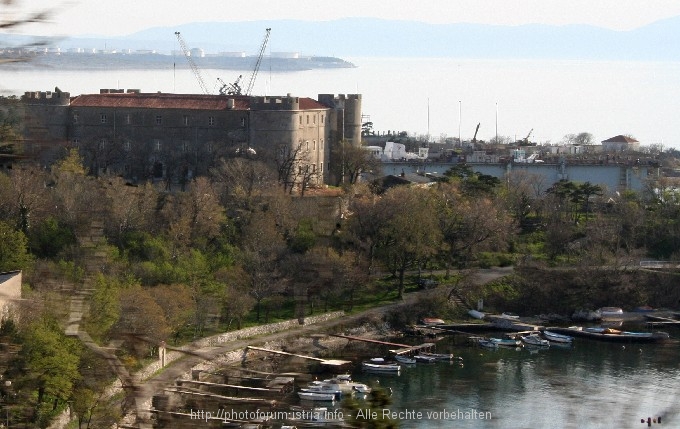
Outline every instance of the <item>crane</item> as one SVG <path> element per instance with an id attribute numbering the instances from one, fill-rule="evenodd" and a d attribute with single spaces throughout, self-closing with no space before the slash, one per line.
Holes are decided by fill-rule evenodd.
<path id="1" fill-rule="evenodd" d="M 271 28 L 267 28 L 265 36 L 263 41 L 260 47 L 260 50 L 251 76 L 247 87 L 246 88 L 245 95 L 249 96 L 253 88 L 255 80 L 259 70 L 264 53 L 267 44 L 270 36 Z"/>
<path id="2" fill-rule="evenodd" d="M 197 79 L 200 86 L 204 93 L 209 95 L 211 93 L 208 89 L 203 79 L 197 66 L 191 57 L 190 52 L 187 47 L 185 42 L 180 33 L 181 32 L 174 32 L 180 44 L 181 49 L 189 64 L 194 74 Z"/>
<path id="3" fill-rule="evenodd" d="M 235 82 L 230 84 L 225 83 L 222 79 L 218 77 L 217 80 L 221 86 L 219 90 L 220 95 L 241 95 L 242 91 L 240 84 L 241 78 L 242 80 L 242 75 L 239 76 Z"/>
<path id="4" fill-rule="evenodd" d="M 475 144 L 477 140 L 476 141 L 476 137 L 478 133 L 481 123 L 478 123 L 476 127 L 476 128 L 472 141 L 473 144 Z"/>

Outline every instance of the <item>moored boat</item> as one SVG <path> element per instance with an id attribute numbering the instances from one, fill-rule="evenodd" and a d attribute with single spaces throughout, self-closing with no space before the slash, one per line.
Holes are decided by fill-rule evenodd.
<path id="1" fill-rule="evenodd" d="M 526 344 L 534 346 L 549 347 L 550 345 L 549 341 L 539 337 L 538 335 L 534 334 L 529 334 L 531 335 L 522 336 L 520 337 L 522 341 Z"/>
<path id="2" fill-rule="evenodd" d="M 491 349 L 495 349 L 499 347 L 500 346 L 496 343 L 488 339 L 481 338 L 477 340 L 477 343 L 482 347 Z"/>
<path id="3" fill-rule="evenodd" d="M 423 318 L 422 320 L 422 324 L 431 326 L 442 325 L 446 323 L 445 321 L 439 318 Z"/>
<path id="4" fill-rule="evenodd" d="M 665 332 L 638 332 L 622 331 L 614 329 L 602 327 L 593 327 L 585 328 L 578 326 L 574 326 L 566 328 L 552 327 L 549 329 L 563 334 L 600 340 L 604 341 L 619 342 L 662 342 L 669 339 L 669 334 Z"/>
<path id="5" fill-rule="evenodd" d="M 543 334 L 544 338 L 552 342 L 568 344 L 572 343 L 573 339 L 573 337 L 566 335 L 560 334 L 550 331 L 545 330 L 547 331 L 543 331 Z"/>
<path id="6" fill-rule="evenodd" d="M 299 391 L 298 394 L 299 398 L 303 400 L 316 401 L 321 401 L 334 402 L 336 398 L 336 395 L 332 393 L 314 392 L 303 391 Z"/>
<path id="7" fill-rule="evenodd" d="M 441 361 L 445 361 L 458 360 L 462 361 L 464 359 L 461 357 L 457 357 L 452 354 L 442 353 L 434 353 L 420 352 L 419 355 L 423 356 L 434 357 L 436 360 Z"/>
<path id="8" fill-rule="evenodd" d="M 364 371 L 375 372 L 383 372 L 396 373 L 400 372 L 401 366 L 398 364 L 393 364 L 387 363 L 384 359 L 380 358 L 374 358 L 367 362 L 362 362 L 362 368 Z"/>
<path id="9" fill-rule="evenodd" d="M 420 355 L 415 355 L 414 358 L 418 363 L 432 363 L 436 362 L 436 358 L 429 356 L 422 355 L 418 354 Z"/>
<path id="10" fill-rule="evenodd" d="M 490 338 L 489 340 L 495 343 L 499 346 L 506 347 L 512 347 L 512 348 L 521 346 L 522 344 L 523 343 L 519 340 L 507 338 Z"/>
<path id="11" fill-rule="evenodd" d="M 408 364 L 412 365 L 417 363 L 417 359 L 406 356 L 400 355 L 394 355 L 394 360 L 402 364 Z"/>

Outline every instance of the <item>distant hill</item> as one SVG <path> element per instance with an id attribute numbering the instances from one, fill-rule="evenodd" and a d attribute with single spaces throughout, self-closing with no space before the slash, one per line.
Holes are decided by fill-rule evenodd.
<path id="1" fill-rule="evenodd" d="M 442 57 L 495 59 L 514 58 L 541 59 L 583 59 L 676 61 L 680 60 L 680 17 L 675 17 L 629 31 L 617 31 L 583 25 L 553 26 L 543 25 L 497 26 L 474 24 L 452 24 L 442 25 L 368 18 L 356 18 L 314 22 L 291 20 L 223 23 L 217 22 L 193 23 L 172 27 L 155 27 L 120 38 L 101 38 L 96 36 L 63 40 L 58 43 L 63 47 L 86 47 L 128 49 L 154 49 L 167 52 L 179 49 L 174 32 L 180 31 L 189 46 L 203 48 L 207 53 L 225 51 L 242 51 L 249 55 L 257 54 L 267 26 L 272 28 L 267 52 L 298 52 L 304 55 L 316 55 L 342 57 Z"/>

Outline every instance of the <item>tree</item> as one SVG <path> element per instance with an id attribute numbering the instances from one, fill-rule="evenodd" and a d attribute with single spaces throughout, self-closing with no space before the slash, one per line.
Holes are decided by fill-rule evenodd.
<path id="1" fill-rule="evenodd" d="M 405 271 L 423 262 L 437 253 L 441 247 L 442 237 L 435 211 L 435 201 L 427 190 L 415 188 L 401 187 L 389 189 L 379 202 L 380 210 L 388 214 L 385 222 L 379 227 L 378 240 L 378 255 L 385 265 L 398 275 L 398 297 L 403 299 Z"/>
<path id="2" fill-rule="evenodd" d="M 362 173 L 367 172 L 372 172 L 377 175 L 381 169 L 381 165 L 380 161 L 372 156 L 365 146 L 355 146 L 346 141 L 341 141 L 339 145 L 334 146 L 331 152 L 331 157 L 335 162 L 331 165 L 333 176 L 337 178 L 338 185 L 345 180 L 345 183 L 354 184 L 358 182 Z"/>
<path id="3" fill-rule="evenodd" d="M 162 285 L 156 286 L 150 289 L 150 293 L 154 300 L 162 309 L 176 344 L 182 329 L 190 323 L 197 309 L 191 295 L 191 291 L 187 287 L 180 284 L 174 284 L 170 285 Z"/>
<path id="4" fill-rule="evenodd" d="M 30 323 L 22 333 L 23 339 L 22 347 L 19 355 L 24 363 L 25 371 L 24 377 L 20 381 L 21 386 L 35 388 L 35 409 L 33 421 L 41 427 L 47 427 L 51 418 L 59 412 L 71 396 L 74 383 L 80 376 L 78 371 L 81 349 L 77 339 L 65 337 L 62 329 L 55 319 L 49 316 L 44 316 Z"/>
<path id="5" fill-rule="evenodd" d="M 28 252 L 28 241 L 23 232 L 15 230 L 5 223 L 0 221 L 0 272 L 4 272 L 29 268 L 32 261 L 32 257 Z"/>

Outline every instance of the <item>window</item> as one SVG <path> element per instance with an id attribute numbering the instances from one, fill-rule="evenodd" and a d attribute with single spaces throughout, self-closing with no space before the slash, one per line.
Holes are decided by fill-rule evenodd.
<path id="1" fill-rule="evenodd" d="M 215 118 L 213 116 L 209 116 L 208 118 L 208 122 L 209 126 L 214 126 L 215 124 Z"/>
<path id="2" fill-rule="evenodd" d="M 131 149 L 131 144 L 130 140 L 125 140 L 123 144 L 123 147 L 125 151 L 130 151 Z"/>
<path id="3" fill-rule="evenodd" d="M 322 113 L 321 117 L 321 121 L 320 121 L 323 125 L 324 121 L 324 116 Z"/>
<path id="4" fill-rule="evenodd" d="M 156 125 L 162 125 L 162 116 L 160 115 L 156 115 L 155 120 Z"/>
<path id="5" fill-rule="evenodd" d="M 210 154 L 211 153 L 214 151 L 213 143 L 211 142 L 210 143 L 209 142 L 207 146 L 207 150 Z"/>
<path id="6" fill-rule="evenodd" d="M 102 113 L 101 115 L 100 113 L 100 123 L 102 124 L 106 124 L 107 122 L 107 115 Z"/>
<path id="7" fill-rule="evenodd" d="M 313 124 L 316 124 L 316 115 L 313 115 L 312 120 L 313 118 Z"/>
<path id="8" fill-rule="evenodd" d="M 321 162 L 320 165 L 319 171 L 322 175 L 323 173 L 323 162 Z"/>
<path id="9" fill-rule="evenodd" d="M 72 141 L 72 142 L 74 146 L 74 147 L 79 148 L 80 146 L 80 142 L 79 138 L 74 138 Z"/>
<path id="10" fill-rule="evenodd" d="M 162 142 L 158 139 L 154 139 L 153 142 L 153 149 L 156 151 L 160 151 L 162 146 L 161 143 Z"/>
<path id="11" fill-rule="evenodd" d="M 107 144 L 107 140 L 105 138 L 101 138 L 99 142 L 99 148 L 100 150 L 104 150 L 105 149 Z"/>
<path id="12" fill-rule="evenodd" d="M 302 125 L 303 123 L 303 118 L 302 114 L 300 114 L 299 119 L 299 124 Z"/>
<path id="13" fill-rule="evenodd" d="M 188 126 L 189 124 L 189 117 L 188 115 L 184 115 L 183 118 L 183 124 L 184 126 Z"/>
<path id="14" fill-rule="evenodd" d="M 184 140 L 183 142 L 182 140 L 182 152 L 189 152 L 189 141 Z"/>
<path id="15" fill-rule="evenodd" d="M 241 127 L 245 127 L 246 125 L 246 119 L 247 118 L 243 117 L 241 119 Z"/>
<path id="16" fill-rule="evenodd" d="M 306 122 L 308 125 L 310 121 L 309 120 L 309 115 L 307 115 L 306 118 Z"/>
<path id="17" fill-rule="evenodd" d="M 319 149 L 322 150 L 323 150 L 323 145 L 324 141 L 322 138 L 320 141 L 320 145 Z"/>
<path id="18" fill-rule="evenodd" d="M 305 144 L 305 150 L 308 151 L 309 151 L 309 141 L 306 141 Z"/>
<path id="19" fill-rule="evenodd" d="M 73 123 L 76 124 L 79 122 L 79 115 L 78 113 L 74 113 L 73 116 Z"/>
<path id="20" fill-rule="evenodd" d="M 312 146 L 312 150 L 316 150 L 316 140 L 315 140 L 311 143 L 313 143 Z"/>
<path id="21" fill-rule="evenodd" d="M 125 122 L 128 126 L 129 125 L 132 123 L 132 119 L 131 114 L 126 114 L 125 117 Z"/>

